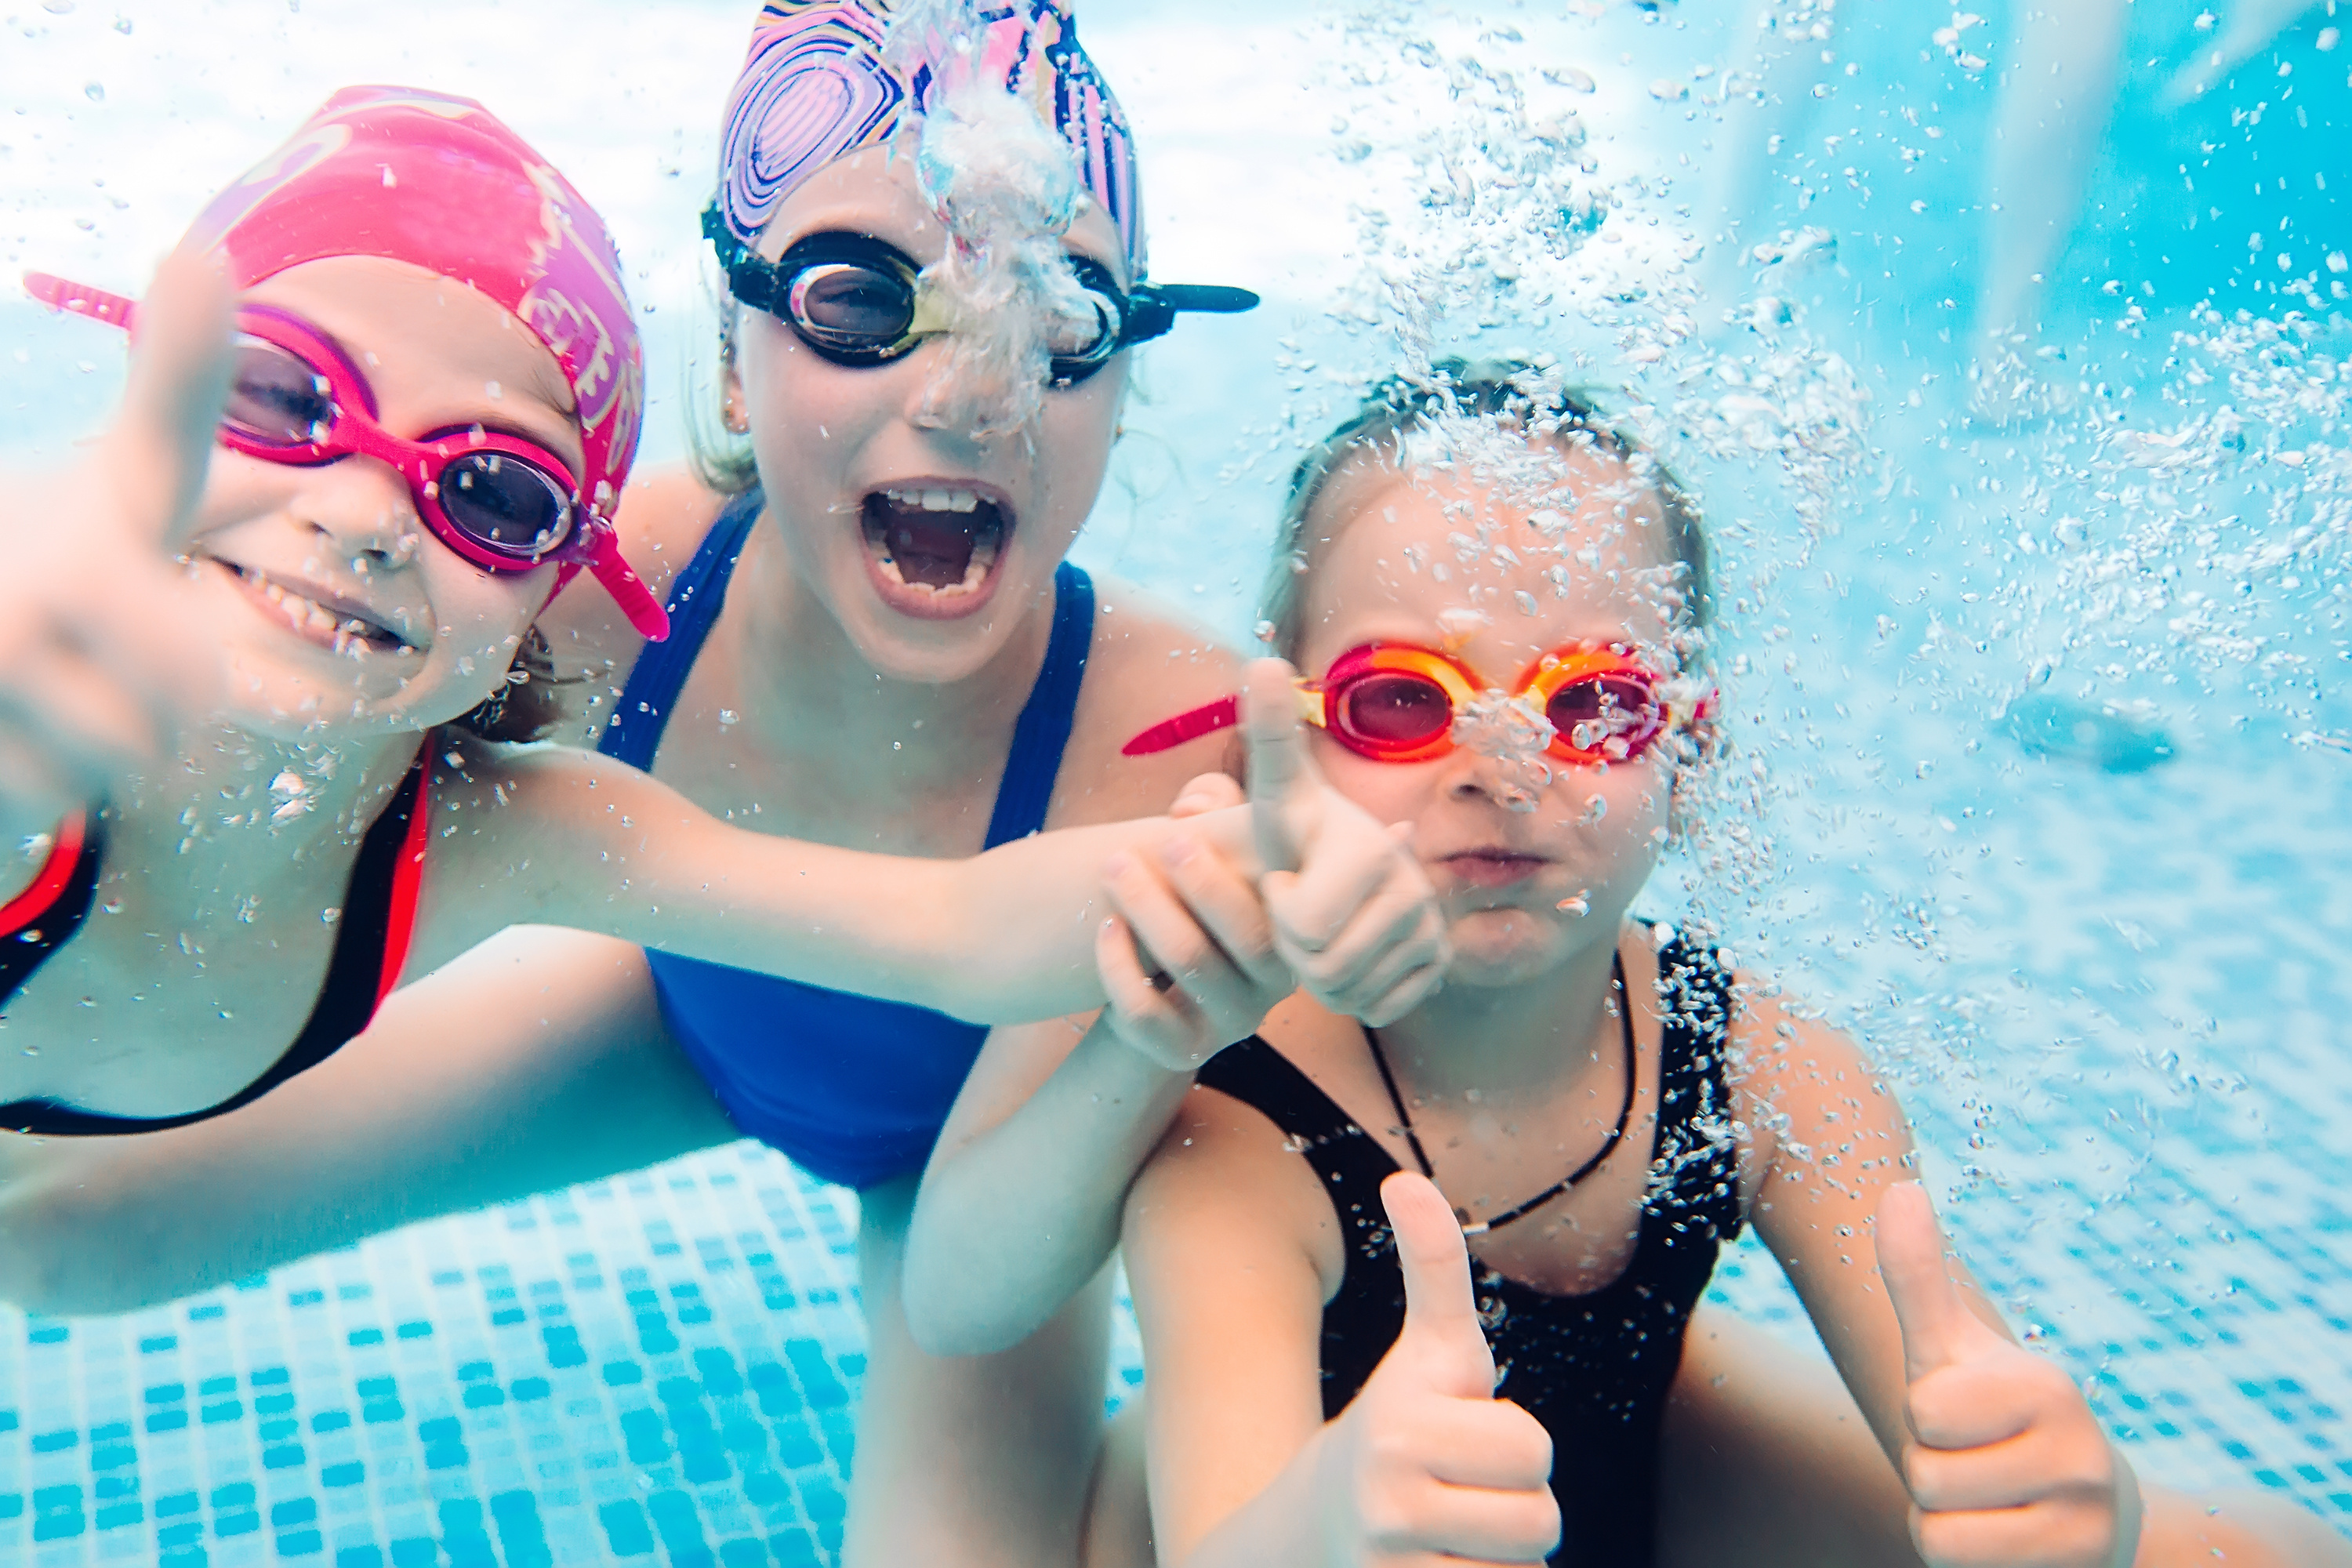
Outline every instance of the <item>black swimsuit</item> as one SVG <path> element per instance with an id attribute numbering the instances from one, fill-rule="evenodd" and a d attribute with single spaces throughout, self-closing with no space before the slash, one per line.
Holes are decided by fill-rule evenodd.
<path id="1" fill-rule="evenodd" d="M 1724 1056 L 1730 1006 L 1727 975 L 1712 956 L 1675 939 L 1661 951 L 1663 1033 L 1655 1151 L 1633 1258 L 1614 1280 L 1588 1295 L 1553 1296 L 1486 1270 L 1475 1279 L 1477 1302 L 1500 1376 L 1497 1394 L 1526 1407 L 1549 1432 L 1555 1447 L 1552 1483 L 1566 1533 L 1550 1563 L 1640 1568 L 1653 1562 L 1659 1436 L 1665 1399 L 1679 1366 L 1687 1319 L 1711 1277 L 1719 1247 L 1736 1237 L 1743 1222 Z M 1345 1409 L 1393 1342 L 1403 1323 L 1403 1286 L 1378 1188 L 1399 1166 L 1384 1147 L 1270 1045 L 1255 1037 L 1212 1058 L 1197 1080 L 1256 1109 L 1293 1139 L 1322 1181 L 1348 1237 L 1346 1274 L 1322 1316 L 1323 1406 L 1328 1419 Z"/>
<path id="2" fill-rule="evenodd" d="M 156 1118 L 121 1117 L 89 1112 L 37 1098 L 0 1104 L 0 1130 L 51 1136 L 119 1135 L 153 1131 L 200 1121 L 242 1107 L 330 1057 L 365 1027 L 404 963 L 425 844 L 425 814 L 417 810 L 425 778 L 421 757 L 365 836 L 356 856 L 326 976 L 313 1010 L 292 1045 L 261 1077 L 227 1100 L 184 1114 Z M 0 1009 L 5 1009 L 47 959 L 74 936 L 89 915 L 100 877 L 105 840 L 100 813 L 84 813 L 81 846 L 68 874 L 54 879 L 47 876 L 0 912 Z"/>

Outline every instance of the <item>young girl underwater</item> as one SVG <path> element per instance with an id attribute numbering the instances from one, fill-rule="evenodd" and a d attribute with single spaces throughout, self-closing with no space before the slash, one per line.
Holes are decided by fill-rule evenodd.
<path id="1" fill-rule="evenodd" d="M 2291 1562 L 2284 1542 L 2340 1562 L 2314 1521 L 2220 1519 L 2139 1488 L 2063 1370 L 2011 1342 L 1994 1310 L 1945 1254 L 1899 1108 L 1857 1047 L 1685 936 L 1627 916 L 1668 837 L 1682 773 L 1702 758 L 1715 698 L 1692 654 L 1706 606 L 1706 551 L 1696 515 L 1654 460 L 1532 369 L 1452 364 L 1430 385 L 1387 385 L 1298 468 L 1266 610 L 1274 643 L 1308 679 L 1252 687 L 1251 726 L 1279 731 L 1297 702 L 1331 784 L 1380 820 L 1400 823 L 1439 891 L 1456 953 L 1444 988 L 1388 1026 L 1370 1026 L 1293 996 L 1250 1038 L 1197 1065 L 1171 1051 L 1129 954 L 1106 949 L 1110 1010 L 1074 1051 L 1068 1029 L 1001 1032 L 975 1071 L 925 1180 L 907 1264 L 909 1322 L 924 1343 L 976 1351 L 1040 1318 L 1122 1237 L 1146 1350 L 1150 1509 L 1162 1564 L 1914 1561 L 1943 1565 Z M 1693 1314 L 1722 1246 L 1752 1222 L 1789 1274 L 1885 1459 L 1837 1429 L 1840 1402 Z M 950 1290 L 984 1190 L 994 1266 Z M 1229 700 L 1154 726 L 1138 746 L 1233 721 Z M 1742 1467 L 1789 1473 L 1819 1464 L 1778 1497 L 1738 1483 Z M 1171 889 L 1149 921 L 1160 949 L 1182 903 L 1214 904 Z M 1121 1098 L 1085 1093 L 1126 1038 Z"/>
<path id="2" fill-rule="evenodd" d="M 678 473 L 629 489 L 617 523 L 623 550 L 669 607 L 664 643 L 580 584 L 541 616 L 562 680 L 546 684 L 563 722 L 738 827 L 900 855 L 958 858 L 1028 835 L 1159 814 L 1202 769 L 1239 763 L 1225 736 L 1145 758 L 1120 753 L 1136 714 L 1195 704 L 1234 686 L 1239 660 L 1139 594 L 1062 562 L 1100 488 L 1128 381 L 1129 347 L 1167 329 L 1180 306 L 1242 303 L 1146 283 L 1134 156 L 1119 110 L 1055 5 L 999 7 L 978 47 L 890 37 L 881 5 L 779 3 L 763 10 L 727 118 L 720 197 L 706 224 L 742 305 L 730 333 L 729 421 L 747 437 L 752 488 L 730 497 Z M 870 1338 L 843 1558 L 853 1563 L 1069 1562 L 1084 1549 L 1100 1436 L 1107 1284 L 1007 1354 L 948 1360 L 921 1355 L 900 1323 L 896 1264 L 917 1175 L 984 1031 L 941 1014 L 671 957 L 590 934 L 534 929 L 498 937 L 385 999 L 370 1027 L 320 1065 L 229 1114 L 145 1137 L 47 1146 L 29 1178 L 0 1190 L 0 1266 L 53 1307 L 125 1305 L 191 1289 L 409 1220 L 601 1176 L 751 1134 L 859 1193 L 860 1264 Z M 1293 861 L 1215 942 L 1159 963 L 1178 982 L 1165 1004 L 1219 1037 L 1305 973 L 1382 1017 L 1430 984 L 1443 947 L 1423 876 L 1381 829 L 1290 767 L 1277 805 L 1256 813 L 1276 862 Z M 1060 962 L 1004 944 L 938 965 L 931 994 L 966 1014 L 965 987 L 1075 986 Z M 1015 376 L 970 343 L 1042 313 L 1051 322 Z M 1030 175 L 1055 199 L 1005 214 Z M 641 926 L 640 938 L 668 934 L 668 893 Z M 1097 922 L 1073 921 L 1055 934 L 1093 944 Z M 1035 888 L 1076 911 L 1085 888 Z M 831 982 L 919 1000 L 856 974 Z"/>

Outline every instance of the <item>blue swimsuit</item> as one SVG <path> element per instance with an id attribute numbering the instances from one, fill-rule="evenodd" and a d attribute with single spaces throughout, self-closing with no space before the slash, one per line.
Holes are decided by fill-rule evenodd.
<path id="1" fill-rule="evenodd" d="M 920 1170 L 988 1031 L 937 1012 L 650 951 L 646 954 L 664 1019 L 740 1131 L 780 1150 L 821 1179 L 862 1188 Z M 669 639 L 646 646 L 634 668 L 600 750 L 649 772 L 670 710 L 723 604 L 728 582 L 764 503 L 755 489 L 724 510 L 672 589 Z M 1094 596 L 1087 574 L 1066 563 L 1056 570 L 1054 619 L 1044 663 L 1018 721 L 985 842 L 990 848 L 1041 829 L 1066 741 L 1091 640 Z"/>

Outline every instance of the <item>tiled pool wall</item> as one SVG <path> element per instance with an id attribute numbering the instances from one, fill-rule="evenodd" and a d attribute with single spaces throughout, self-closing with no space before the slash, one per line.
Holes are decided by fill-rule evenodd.
<path id="1" fill-rule="evenodd" d="M 53 1321 L 0 1313 L 0 1561 L 36 1566 L 152 1561 L 178 1568 L 297 1560 L 358 1568 L 664 1562 L 688 1567 L 828 1563 L 837 1544 L 864 1345 L 853 1277 L 852 1200 L 806 1182 L 773 1153 L 747 1143 L 492 1212 L 421 1226 L 178 1305 L 117 1319 Z M 2000 1298 L 2039 1307 L 2037 1338 L 2082 1379 L 2147 1476 L 2183 1486 L 2267 1486 L 2294 1493 L 2341 1526 L 2352 1519 L 2352 1465 L 2338 1410 L 2352 1384 L 2346 1209 L 2310 1182 L 2296 1151 L 2191 1131 L 2132 1208 L 2079 1202 L 2080 1225 L 2015 1229 L 2009 1205 L 1963 1201 L 1949 1210 L 1956 1237 Z M 1727 1256 L 1715 1296 L 1794 1340 L 1811 1339 L 1792 1294 L 1752 1240 Z M 2217 1300 L 2166 1285 L 2175 1267 L 2227 1246 L 2230 1290 Z M 1110 1394 L 1140 1380 L 1131 1326 L 1122 1322 Z M 2328 1043 L 2315 1034 L 2281 1052 L 2281 1079 L 2294 1081 Z M 2249 1206 L 2269 1206 L 2282 1223 L 2223 1243 Z M 2033 1131 L 2061 1143 L 2080 1130 L 2043 1114 Z M 2164 1257 L 2147 1220 L 2158 1211 L 2179 1256 Z"/>

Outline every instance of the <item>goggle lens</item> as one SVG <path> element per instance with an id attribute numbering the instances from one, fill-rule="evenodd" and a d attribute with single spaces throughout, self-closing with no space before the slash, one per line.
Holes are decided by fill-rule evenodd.
<path id="1" fill-rule="evenodd" d="M 1648 683 L 1628 674 L 1593 675 L 1567 683 L 1551 696 L 1545 713 L 1563 742 L 1577 752 L 1621 759 L 1630 756 L 1657 734 L 1665 719 L 1656 695 Z"/>
<path id="2" fill-rule="evenodd" d="M 438 476 L 438 500 L 450 521 L 484 547 L 520 561 L 534 561 L 562 543 L 572 531 L 572 508 L 568 495 L 557 480 L 532 463 L 495 450 L 463 453 L 450 459 Z"/>
<path id="3" fill-rule="evenodd" d="M 866 267 L 838 262 L 813 265 L 800 271 L 792 282 L 787 301 L 793 325 L 827 346 L 847 352 L 884 355 L 908 338 L 915 311 L 914 293 L 907 279 Z"/>
<path id="4" fill-rule="evenodd" d="M 222 419 L 244 437 L 263 446 L 289 448 L 308 447 L 324 439 L 336 414 L 329 379 L 288 349 L 246 335 L 237 339 L 233 375 Z"/>
<path id="5" fill-rule="evenodd" d="M 1451 696 L 1436 682 L 1421 675 L 1380 671 L 1349 682 L 1336 695 L 1334 727 L 1341 736 L 1383 750 L 1408 748 L 1426 743 L 1445 731 L 1453 721 Z"/>

